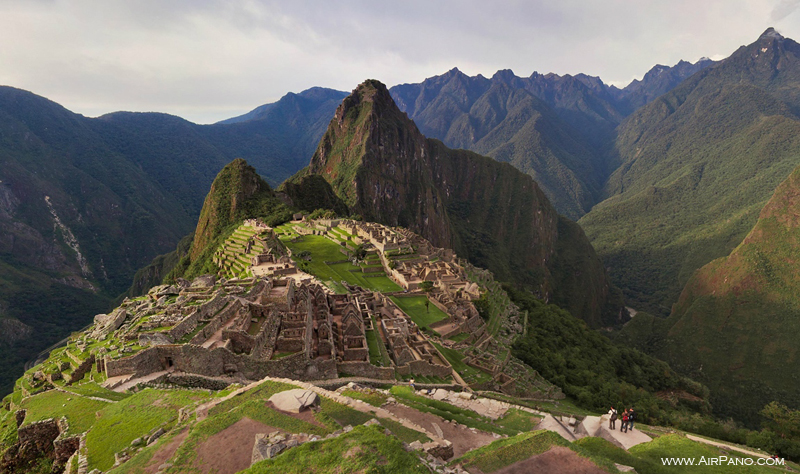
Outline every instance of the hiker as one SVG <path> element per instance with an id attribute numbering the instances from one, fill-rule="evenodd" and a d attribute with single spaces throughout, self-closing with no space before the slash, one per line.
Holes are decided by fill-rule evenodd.
<path id="1" fill-rule="evenodd" d="M 618 414 L 612 405 L 608 413 L 609 415 L 609 429 L 614 430 L 615 428 L 615 422 L 618 418 Z"/>
<path id="2" fill-rule="evenodd" d="M 628 415 L 629 417 L 628 411 L 627 409 L 623 412 L 622 417 L 622 421 L 620 431 L 626 433 L 627 431 Z"/>
<path id="3" fill-rule="evenodd" d="M 636 416 L 633 408 L 630 408 L 628 418 L 628 429 L 633 430 L 635 418 Z"/>
<path id="4" fill-rule="evenodd" d="M 416 391 L 415 385 L 415 381 L 414 378 L 411 378 L 410 381 L 410 385 L 412 389 L 412 390 Z"/>

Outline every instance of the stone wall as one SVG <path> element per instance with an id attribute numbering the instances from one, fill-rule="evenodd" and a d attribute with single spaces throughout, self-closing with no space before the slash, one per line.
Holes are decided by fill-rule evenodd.
<path id="1" fill-rule="evenodd" d="M 268 376 L 307 380 L 337 378 L 336 362 L 332 360 L 309 360 L 303 352 L 275 360 L 259 360 L 246 354 L 235 354 L 227 348 L 208 349 L 193 344 L 150 347 L 131 357 L 114 361 L 107 361 L 108 377 L 133 373 L 138 377 L 163 370 L 171 363 L 174 369 L 192 374 L 210 377 L 217 377 L 233 372 L 248 380 L 258 380 Z"/>
<path id="2" fill-rule="evenodd" d="M 93 366 L 95 361 L 95 356 L 90 354 L 90 357 L 85 360 L 70 374 L 66 377 L 67 385 L 70 385 L 77 381 L 81 380 L 85 375 L 86 373 L 90 372 Z"/>
<path id="3" fill-rule="evenodd" d="M 269 360 L 272 356 L 280 326 L 280 317 L 279 313 L 271 312 L 263 323 L 258 335 L 256 337 L 254 343 L 254 347 L 251 353 L 252 356 L 259 359 Z"/>
<path id="4" fill-rule="evenodd" d="M 446 314 L 450 315 L 450 310 L 445 305 L 440 302 L 435 298 L 431 297 L 429 297 L 430 302 L 435 306 Z M 452 318 L 448 318 L 449 321 Z"/>
<path id="5" fill-rule="evenodd" d="M 165 368 L 162 364 L 158 356 L 158 348 L 163 346 L 157 346 L 142 351 L 132 356 L 114 360 L 107 357 L 105 360 L 106 373 L 108 377 L 121 376 L 119 375 L 133 374 L 136 376 L 143 376 L 155 372 L 161 371 Z"/>
<path id="6" fill-rule="evenodd" d="M 342 373 L 358 377 L 385 380 L 395 380 L 395 369 L 392 367 L 378 367 L 373 365 L 368 362 L 342 362 L 337 364 L 337 370 Z"/>
<path id="7" fill-rule="evenodd" d="M 215 315 L 216 313 L 226 305 L 228 301 L 228 297 L 227 297 L 221 293 L 217 292 L 212 299 L 200 305 L 199 310 L 202 319 L 208 319 Z"/>
<path id="8" fill-rule="evenodd" d="M 227 339 L 231 341 L 231 350 L 236 353 L 242 353 L 251 354 L 256 342 L 256 338 L 241 330 L 235 330 L 225 329 L 222 333 L 223 340 Z"/>
<path id="9" fill-rule="evenodd" d="M 186 317 L 179 323 L 170 330 L 167 334 L 172 342 L 177 341 L 187 334 L 191 333 L 197 326 L 202 314 L 200 310 L 196 310 Z"/>
<path id="10" fill-rule="evenodd" d="M 18 428 L 18 438 L 19 444 L 24 445 L 26 444 L 36 446 L 43 452 L 51 452 L 53 449 L 53 442 L 57 439 L 61 432 L 57 422 L 54 418 L 32 423 L 29 425 Z"/>
<path id="11" fill-rule="evenodd" d="M 452 373 L 452 369 L 451 367 L 434 364 L 424 360 L 416 360 L 408 363 L 404 366 L 408 367 L 407 372 L 404 369 L 401 373 L 402 366 L 398 368 L 398 373 L 405 375 L 411 374 L 421 376 L 435 376 L 443 378 L 451 377 Z"/>
<path id="12" fill-rule="evenodd" d="M 212 317 L 211 321 L 190 340 L 190 344 L 200 345 L 207 340 L 228 321 L 235 316 L 238 311 L 242 308 L 242 304 L 238 300 L 234 300 Z"/>

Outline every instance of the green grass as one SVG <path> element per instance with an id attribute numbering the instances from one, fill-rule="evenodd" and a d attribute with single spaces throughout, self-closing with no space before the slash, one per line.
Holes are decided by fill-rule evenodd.
<path id="1" fill-rule="evenodd" d="M 307 443 L 286 452 L 273 459 L 262 461 L 252 466 L 244 473 L 253 474 L 296 474 L 319 473 L 353 474 L 357 473 L 390 474 L 399 473 L 416 474 L 426 474 L 431 471 L 423 466 L 415 454 L 406 452 L 400 441 L 382 433 L 381 427 L 357 427 L 351 432 L 329 440 Z"/>
<path id="2" fill-rule="evenodd" d="M 456 343 L 462 342 L 470 336 L 470 334 L 471 333 L 463 332 L 448 338 L 450 340 Z"/>
<path id="3" fill-rule="evenodd" d="M 376 330 L 369 330 L 365 332 L 369 350 L 370 363 L 377 366 L 388 366 L 387 362 L 384 358 L 380 345 L 381 343 L 378 339 L 379 337 Z"/>
<path id="4" fill-rule="evenodd" d="M 401 423 L 391 420 L 383 418 L 379 418 L 379 422 L 395 436 L 402 441 L 406 443 L 410 443 L 414 441 L 419 441 L 423 443 L 431 441 L 427 435 L 421 432 L 405 427 Z"/>
<path id="5" fill-rule="evenodd" d="M 149 433 L 153 428 L 173 422 L 177 417 L 178 409 L 200 399 L 208 397 L 207 393 L 181 390 L 169 391 L 146 389 L 117 403 L 109 404 L 99 412 L 97 421 L 87 435 L 86 442 L 88 452 L 89 470 L 94 469 L 107 470 L 114 465 L 114 454 L 129 446 L 133 440 Z"/>
<path id="6" fill-rule="evenodd" d="M 349 425 L 354 426 L 361 425 L 366 422 L 375 417 L 374 415 L 361 412 L 323 397 L 320 401 L 320 411 L 317 415 L 318 419 L 330 425 L 330 419 L 342 427 Z"/>
<path id="7" fill-rule="evenodd" d="M 386 276 L 365 278 L 358 267 L 349 263 L 340 263 L 329 265 L 324 262 L 328 261 L 333 262 L 344 260 L 348 257 L 340 251 L 341 246 L 322 236 L 314 235 L 307 235 L 302 237 L 302 242 L 293 242 L 289 239 L 283 240 L 284 244 L 291 249 L 294 255 L 306 250 L 311 253 L 311 261 L 309 265 L 308 272 L 314 275 L 340 293 L 344 293 L 345 289 L 338 282 L 343 281 L 369 289 L 386 292 L 403 290 Z"/>
<path id="8" fill-rule="evenodd" d="M 209 410 L 209 416 L 224 413 L 246 402 L 254 400 L 261 401 L 266 401 L 273 395 L 280 392 L 299 388 L 294 385 L 277 382 L 265 381 L 256 387 L 240 394 L 215 406 Z"/>
<path id="9" fill-rule="evenodd" d="M 390 297 L 392 301 L 396 303 L 420 328 L 428 327 L 432 324 L 447 318 L 449 316 L 438 308 L 432 302 L 427 309 L 424 303 L 428 300 L 426 296 L 414 296 L 412 297 Z"/>
<path id="10" fill-rule="evenodd" d="M 119 393 L 102 387 L 94 382 L 89 382 L 78 385 L 74 385 L 66 388 L 66 390 L 86 396 L 101 398 L 114 401 L 120 401 L 130 396 L 130 394 L 124 393 Z"/>
<path id="11" fill-rule="evenodd" d="M 543 453 L 557 446 L 565 447 L 573 451 L 577 454 L 588 459 L 604 471 L 613 473 L 618 472 L 613 462 L 591 451 L 587 450 L 576 444 L 571 444 L 553 431 L 540 430 L 521 434 L 494 442 L 488 445 L 471 451 L 456 460 L 451 461 L 450 465 L 460 464 L 467 469 L 476 468 L 487 474 L 491 473 L 518 462 Z"/>
<path id="12" fill-rule="evenodd" d="M 533 430 L 542 418 L 542 417 L 517 409 L 511 408 L 507 412 L 503 417 L 495 421 L 495 423 L 505 428 L 511 429 L 520 432 L 527 432 Z"/>
<path id="13" fill-rule="evenodd" d="M 662 458 L 671 457 L 694 458 L 697 463 L 701 457 L 709 458 L 724 455 L 730 458 L 737 457 L 747 457 L 733 451 L 723 453 L 715 447 L 692 441 L 678 434 L 672 434 L 659 437 L 648 443 L 644 443 L 633 447 L 628 451 L 629 458 L 625 458 L 640 474 L 676 472 L 676 467 L 663 467 Z M 690 467 L 684 466 L 680 468 L 680 472 L 693 473 L 766 473 L 777 472 L 772 468 L 761 466 L 713 466 L 704 465 Z M 623 458 L 623 454 L 614 447 L 603 446 L 601 442 L 592 442 L 584 441 L 585 448 L 597 452 L 601 452 L 610 459 Z"/>
<path id="14" fill-rule="evenodd" d="M 442 401 L 438 401 L 414 394 L 411 388 L 407 386 L 394 386 L 389 390 L 396 399 L 402 399 L 404 404 L 420 411 L 430 413 L 451 421 L 456 421 L 469 427 L 500 434 L 515 435 L 518 431 L 514 429 L 504 427 L 498 424 L 493 423 L 490 419 L 479 415 L 474 411 L 461 408 Z"/>
<path id="15" fill-rule="evenodd" d="M 463 456 L 451 462 L 451 465 L 460 464 L 466 469 L 477 468 L 488 474 L 514 463 L 545 452 L 554 446 L 569 446 L 568 442 L 553 432 L 542 430 L 523 434 L 496 441 L 486 446 L 470 451 Z"/>
<path id="16" fill-rule="evenodd" d="M 52 418 L 59 418 L 66 415 L 69 425 L 69 434 L 83 433 L 93 426 L 96 420 L 96 412 L 108 407 L 110 403 L 88 399 L 83 397 L 52 390 L 50 390 L 31 397 L 23 401 L 21 405 L 27 412 L 25 424 Z"/>
<path id="17" fill-rule="evenodd" d="M 373 406 L 379 407 L 385 403 L 388 398 L 387 396 L 381 393 L 377 392 L 363 392 L 352 390 L 346 390 L 342 392 L 342 395 L 352 398 L 356 399 L 361 400 Z"/>
<path id="18" fill-rule="evenodd" d="M 490 380 L 493 377 L 489 374 L 480 370 L 470 366 L 463 362 L 465 355 L 454 349 L 447 348 L 437 343 L 433 343 L 434 345 L 439 351 L 466 382 L 472 384 L 485 382 Z"/>

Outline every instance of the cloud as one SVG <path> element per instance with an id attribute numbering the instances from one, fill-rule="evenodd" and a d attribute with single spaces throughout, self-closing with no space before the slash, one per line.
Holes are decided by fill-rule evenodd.
<path id="1" fill-rule="evenodd" d="M 773 9 L 770 16 L 773 21 L 779 21 L 783 19 L 792 13 L 797 9 L 800 4 L 800 0 L 781 0 Z"/>
<path id="2" fill-rule="evenodd" d="M 625 0 L 593 1 L 500 0 L 493 2 L 470 0 L 375 2 L 359 0 L 322 1 L 216 0 L 111 0 L 100 2 L 85 0 L 0 1 L 0 83 L 28 89 L 80 113 L 96 115 L 116 110 L 161 111 L 180 115 L 197 122 L 210 122 L 236 115 L 292 92 L 319 85 L 349 91 L 365 78 L 377 78 L 390 85 L 418 81 L 457 66 L 465 73 L 491 75 L 498 69 L 510 68 L 522 76 L 533 72 L 586 73 L 620 85 L 641 76 L 655 64 L 675 64 L 679 59 L 695 60 L 702 56 L 726 56 L 740 45 L 751 42 L 778 17 L 782 34 L 800 36 L 800 25 L 791 21 L 798 1 L 750 0 L 688 1 Z"/>

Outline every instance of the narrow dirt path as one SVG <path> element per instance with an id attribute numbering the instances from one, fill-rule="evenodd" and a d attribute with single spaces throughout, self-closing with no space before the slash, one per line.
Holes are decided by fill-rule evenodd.
<path id="1" fill-rule="evenodd" d="M 721 442 L 715 441 L 710 440 L 689 434 L 687 432 L 686 437 L 690 440 L 714 446 L 720 448 L 736 451 L 745 454 L 752 456 L 768 459 L 770 456 L 761 452 L 749 450 L 732 445 Z"/>

